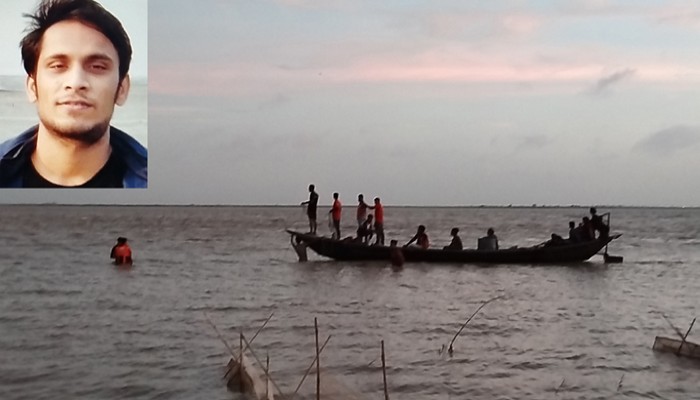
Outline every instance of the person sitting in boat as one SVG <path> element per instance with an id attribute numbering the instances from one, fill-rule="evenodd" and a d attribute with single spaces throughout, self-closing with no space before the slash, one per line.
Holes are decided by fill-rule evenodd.
<path id="1" fill-rule="evenodd" d="M 576 226 L 574 221 L 570 221 L 569 224 L 569 239 L 568 237 L 569 242 L 573 243 L 577 243 L 582 241 L 581 234 L 581 228 Z"/>
<path id="2" fill-rule="evenodd" d="M 602 216 L 597 215 L 597 211 L 595 207 L 591 207 L 589 211 L 591 215 L 590 221 L 591 219 L 591 225 L 594 231 L 599 231 L 599 238 L 607 238 L 609 234 L 609 226 L 603 222 Z"/>
<path id="3" fill-rule="evenodd" d="M 478 239 L 478 244 L 477 248 L 480 250 L 499 250 L 498 239 L 493 228 L 488 228 L 487 232 L 487 236 Z"/>
<path id="4" fill-rule="evenodd" d="M 369 214 L 365 220 L 361 223 L 357 230 L 357 239 L 362 243 L 369 243 L 374 233 L 372 229 L 373 221 L 373 215 Z"/>
<path id="5" fill-rule="evenodd" d="M 404 247 L 408 247 L 410 245 L 415 242 L 417 246 L 423 249 L 429 249 L 429 240 L 428 236 L 426 232 L 426 227 L 423 225 L 419 225 L 417 231 L 417 232 L 414 236 L 409 242 L 404 245 Z"/>
<path id="6" fill-rule="evenodd" d="M 127 238 L 123 237 L 119 237 L 117 240 L 117 244 L 113 247 L 111 251 L 110 258 L 114 259 L 114 263 L 117 265 L 132 264 L 132 252 L 127 242 Z"/>
<path id="7" fill-rule="evenodd" d="M 587 217 L 583 217 L 582 219 L 582 223 L 580 227 L 581 231 L 581 237 L 582 241 L 590 241 L 595 239 L 595 232 L 593 228 L 592 224 L 589 218 Z"/>
<path id="8" fill-rule="evenodd" d="M 555 233 L 551 233 L 551 238 L 549 241 L 545 242 L 545 247 L 558 246 L 564 245 L 568 243 L 564 238 L 559 235 Z"/>
<path id="9" fill-rule="evenodd" d="M 452 240 L 451 243 L 443 248 L 445 250 L 461 250 L 463 249 L 463 245 L 461 239 L 458 234 L 459 230 L 458 228 L 454 227 L 451 231 Z"/>

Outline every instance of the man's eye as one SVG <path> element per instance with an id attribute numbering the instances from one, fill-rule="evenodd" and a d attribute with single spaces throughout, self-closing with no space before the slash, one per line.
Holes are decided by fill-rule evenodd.
<path id="1" fill-rule="evenodd" d="M 61 63 L 52 63 L 54 64 L 50 64 L 49 67 L 51 69 L 60 69 L 65 68 L 65 64 Z"/>
<path id="2" fill-rule="evenodd" d="M 108 69 L 106 65 L 102 64 L 92 64 L 91 67 L 93 70 L 104 71 Z"/>

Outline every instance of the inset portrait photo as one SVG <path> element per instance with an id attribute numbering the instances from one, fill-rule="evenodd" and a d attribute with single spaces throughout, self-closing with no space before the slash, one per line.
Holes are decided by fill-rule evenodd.
<path id="1" fill-rule="evenodd" d="M 0 103 L 0 188 L 146 188 L 148 183 L 147 124 L 147 0 L 3 0 L 0 6 Z"/>

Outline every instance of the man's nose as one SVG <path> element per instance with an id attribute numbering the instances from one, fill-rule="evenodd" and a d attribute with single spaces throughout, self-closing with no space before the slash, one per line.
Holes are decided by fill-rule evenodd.
<path id="1" fill-rule="evenodd" d="M 87 73 L 83 67 L 79 65 L 75 65 L 68 70 L 65 76 L 65 89 L 79 90 L 84 89 L 88 87 Z"/>

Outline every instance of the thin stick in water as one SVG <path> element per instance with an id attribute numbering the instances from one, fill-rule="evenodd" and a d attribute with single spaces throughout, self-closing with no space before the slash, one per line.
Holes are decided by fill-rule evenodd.
<path id="1" fill-rule="evenodd" d="M 329 341 L 331 337 L 331 335 L 329 335 L 322 346 L 321 346 L 317 355 L 311 363 L 305 372 L 305 373 L 302 378 L 291 397 L 289 400 L 293 400 L 303 383 L 305 379 L 308 375 L 311 369 L 315 364 L 318 358 L 318 357 L 324 349 Z"/>
<path id="2" fill-rule="evenodd" d="M 256 355 L 253 349 L 250 345 L 250 342 L 241 334 L 246 345 L 246 347 L 250 352 L 250 353 L 258 364 L 262 366 L 263 364 L 260 360 Z M 269 373 L 269 372 L 263 369 L 263 371 L 265 375 L 273 385 L 282 398 L 286 398 L 286 397 L 272 378 Z"/>
<path id="3" fill-rule="evenodd" d="M 450 342 L 448 351 L 450 355 L 453 353 L 453 344 L 456 339 L 458 336 L 466 326 L 481 309 L 489 303 L 496 300 L 503 298 L 503 296 L 498 296 L 493 298 L 492 298 L 482 303 L 472 315 L 465 322 L 454 336 Z"/>
<path id="4" fill-rule="evenodd" d="M 387 385 L 386 372 L 385 357 L 384 346 L 384 342 L 382 339 L 381 344 L 381 354 L 382 368 L 383 378 L 384 394 L 385 400 L 389 400 L 388 389 Z"/>
<path id="5" fill-rule="evenodd" d="M 319 350 L 318 329 L 317 318 L 314 318 L 315 338 L 316 360 L 316 400 L 320 400 L 320 365 Z"/>
<path id="6" fill-rule="evenodd" d="M 679 356 L 682 348 L 686 341 L 686 339 L 692 328 L 696 320 L 696 318 L 694 318 L 688 330 L 684 336 L 683 337 L 678 349 L 676 353 L 677 356 Z"/>
<path id="7" fill-rule="evenodd" d="M 563 386 L 565 382 L 565 378 L 563 378 L 560 384 L 555 391 L 555 394 L 558 394 L 559 391 Z"/>

